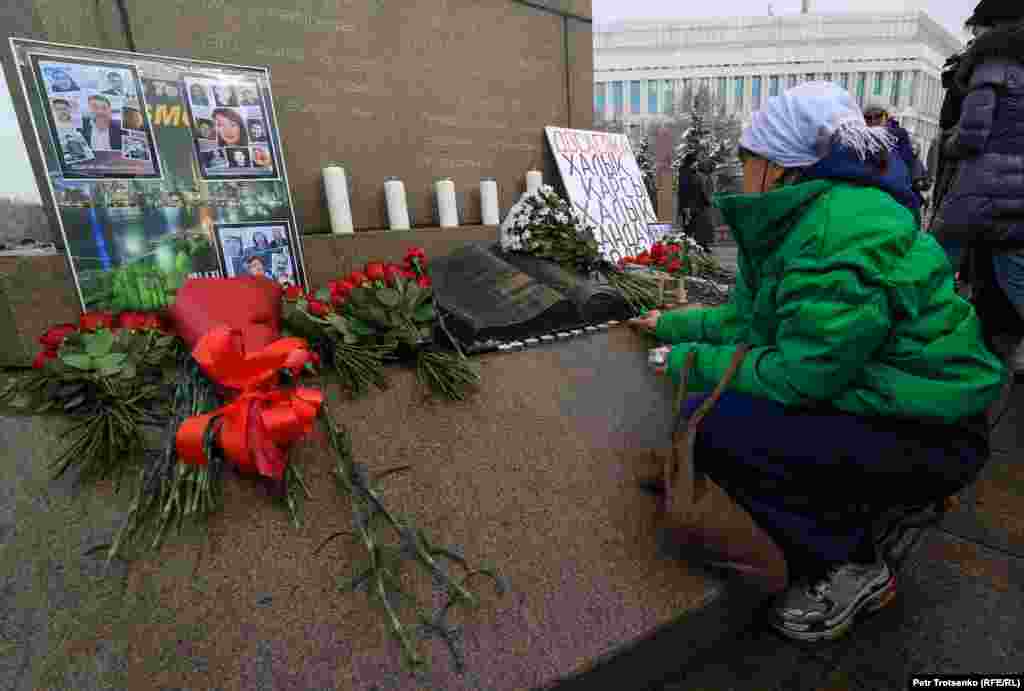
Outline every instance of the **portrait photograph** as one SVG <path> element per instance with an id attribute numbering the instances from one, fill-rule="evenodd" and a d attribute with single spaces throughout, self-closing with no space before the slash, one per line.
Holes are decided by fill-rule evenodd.
<path id="1" fill-rule="evenodd" d="M 194 106 L 207 107 L 210 105 L 209 96 L 206 89 L 202 84 L 195 83 L 190 86 L 188 91 L 190 100 Z"/>
<path id="2" fill-rule="evenodd" d="M 208 141 L 214 141 L 216 138 L 213 121 L 209 119 L 201 119 L 196 122 L 196 133 L 198 138 Z"/>
<path id="3" fill-rule="evenodd" d="M 232 147 L 226 149 L 229 165 L 233 168 L 250 168 L 252 164 L 249 149 L 244 147 Z"/>
<path id="4" fill-rule="evenodd" d="M 78 97 L 71 95 L 63 96 L 51 97 L 49 102 L 51 112 L 53 115 L 56 127 L 61 128 L 81 128 L 82 124 L 82 117 Z"/>
<path id="5" fill-rule="evenodd" d="M 137 69 L 134 65 L 99 62 L 30 53 L 30 61 L 38 84 L 47 96 L 47 123 L 63 176 L 70 179 L 107 179 L 163 178 L 143 101 L 143 91 Z M 77 136 L 69 136 L 68 130 L 75 132 Z M 132 143 L 130 151 L 126 148 L 130 139 Z"/>
<path id="6" fill-rule="evenodd" d="M 145 119 L 140 109 L 126 106 L 122 112 L 122 122 L 124 127 L 129 130 L 140 131 L 145 131 Z"/>
<path id="7" fill-rule="evenodd" d="M 264 142 L 268 141 L 266 126 L 262 119 L 250 119 L 248 123 L 249 135 L 252 142 Z"/>
<path id="8" fill-rule="evenodd" d="M 260 106 L 260 101 L 257 87 L 254 85 L 243 85 L 238 89 L 240 96 L 240 104 L 247 107 Z"/>
<path id="9" fill-rule="evenodd" d="M 233 107 L 235 108 L 239 106 L 239 100 L 237 90 L 233 85 L 218 84 L 213 86 L 214 99 L 216 107 Z"/>

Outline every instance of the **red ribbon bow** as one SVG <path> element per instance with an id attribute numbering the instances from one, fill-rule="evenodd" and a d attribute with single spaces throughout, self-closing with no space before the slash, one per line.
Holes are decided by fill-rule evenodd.
<path id="1" fill-rule="evenodd" d="M 223 326 L 211 330 L 200 339 L 192 354 L 205 373 L 220 386 L 240 392 L 232 402 L 211 413 L 188 418 L 175 435 L 178 457 L 187 464 L 203 465 L 207 463 L 203 442 L 208 426 L 219 415 L 223 423 L 218 433 L 218 442 L 226 457 L 243 471 L 252 472 L 277 480 L 281 479 L 287 463 L 286 452 L 288 446 L 309 432 L 323 402 L 321 390 L 299 387 L 288 390 L 276 389 L 278 371 L 284 367 L 298 373 L 313 356 L 306 341 L 298 338 L 279 339 L 256 353 L 246 355 L 242 331 Z"/>

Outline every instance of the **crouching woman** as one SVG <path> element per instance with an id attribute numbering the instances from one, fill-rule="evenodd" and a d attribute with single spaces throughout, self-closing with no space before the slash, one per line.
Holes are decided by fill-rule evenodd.
<path id="1" fill-rule="evenodd" d="M 880 516 L 898 507 L 926 506 L 958 492 L 974 478 L 989 456 L 986 409 L 999 395 L 1006 372 L 1000 360 L 987 350 L 973 308 L 954 293 L 952 270 L 941 247 L 915 225 L 911 181 L 884 128 L 869 128 L 848 92 L 828 83 L 808 83 L 770 100 L 741 136 L 745 192 L 717 200 L 738 245 L 739 276 L 731 301 L 724 306 L 649 314 L 634 323 L 673 346 L 665 371 L 678 383 L 688 355 L 695 354 L 687 380 L 689 391 L 712 391 L 729 368 L 738 346 L 749 348 L 726 391 L 703 420 L 694 439 L 693 463 L 744 508 L 779 547 L 785 563 L 775 580 L 774 626 L 784 635 L 811 641 L 836 637 L 847 630 L 858 612 L 880 608 L 896 594 L 896 572 L 878 551 L 873 527 Z M 702 393 L 688 398 L 684 414 L 692 414 L 708 396 Z"/>

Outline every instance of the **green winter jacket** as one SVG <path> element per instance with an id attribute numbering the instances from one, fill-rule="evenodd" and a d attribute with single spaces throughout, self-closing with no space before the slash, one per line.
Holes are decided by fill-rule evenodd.
<path id="1" fill-rule="evenodd" d="M 973 307 L 954 293 L 953 276 L 945 254 L 932 237 L 917 230 L 911 213 L 882 190 L 830 180 L 814 180 L 761 194 L 725 196 L 716 200 L 738 243 L 739 275 L 730 303 L 718 307 L 666 313 L 657 321 L 656 336 L 674 346 L 668 360 L 668 373 L 678 382 L 686 353 L 696 350 L 697 360 L 688 384 L 691 391 L 710 391 L 724 375 L 737 344 L 748 343 L 752 347 L 729 389 L 800 408 L 829 403 L 841 411 L 866 416 L 894 416 L 952 423 L 982 412 L 998 397 L 1005 374 L 1004 364 L 986 348 Z"/>

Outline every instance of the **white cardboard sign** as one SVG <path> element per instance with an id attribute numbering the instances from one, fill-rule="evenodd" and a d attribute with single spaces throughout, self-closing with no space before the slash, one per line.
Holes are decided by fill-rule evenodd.
<path id="1" fill-rule="evenodd" d="M 615 263 L 623 257 L 635 255 L 650 247 L 656 239 L 647 225 L 658 222 L 633 151 L 626 135 L 570 129 L 548 126 L 545 132 L 572 207 L 590 224 L 596 228 L 598 241 L 603 257 Z"/>

